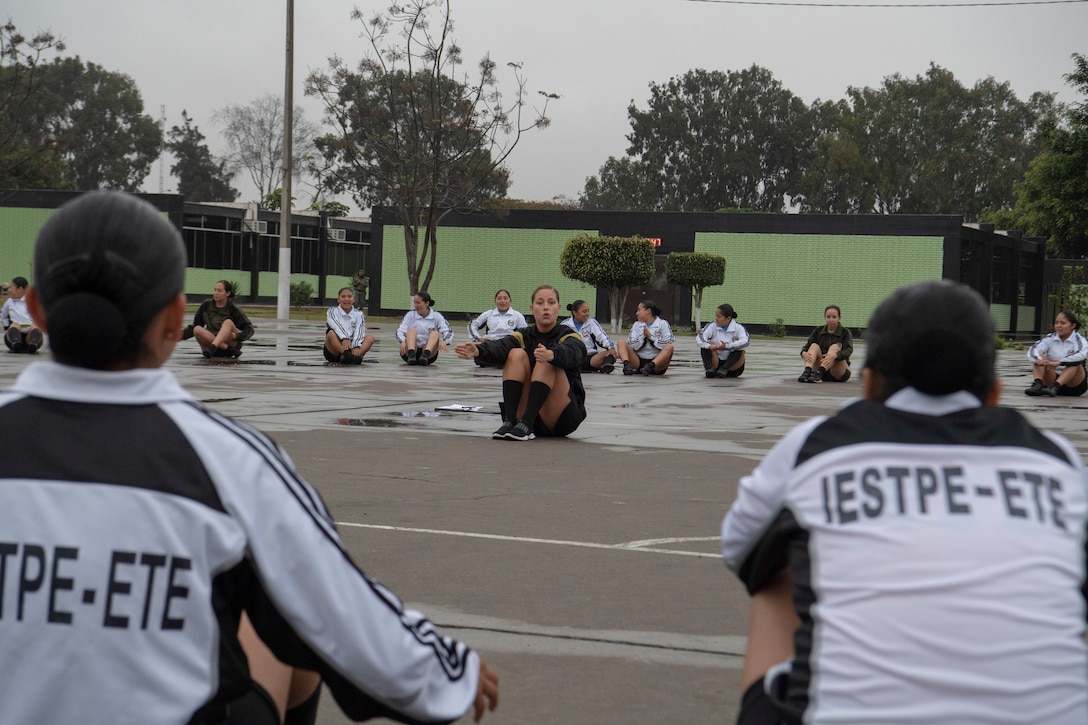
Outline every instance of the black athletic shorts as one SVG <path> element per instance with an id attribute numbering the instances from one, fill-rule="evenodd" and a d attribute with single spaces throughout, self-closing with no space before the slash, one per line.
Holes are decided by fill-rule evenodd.
<path id="1" fill-rule="evenodd" d="M 1083 395 L 1088 389 L 1088 376 L 1078 385 L 1074 386 L 1068 386 L 1062 385 L 1059 389 L 1057 393 L 1060 396 L 1070 396 L 1074 397 Z"/>
<path id="2" fill-rule="evenodd" d="M 634 369 L 640 370 L 648 364 L 653 362 L 653 358 L 649 359 L 645 359 L 635 356 L 638 361 L 638 366 Z M 656 369 L 656 367 L 652 375 L 664 375 L 667 369 Z"/>
<path id="3" fill-rule="evenodd" d="M 586 416 L 586 410 L 575 401 L 571 400 L 560 415 L 553 428 L 549 430 L 538 415 L 534 423 L 534 434 L 538 437 L 564 437 L 575 431 Z"/>
<path id="4" fill-rule="evenodd" d="M 226 714 L 225 725 L 279 725 L 280 719 L 275 703 L 271 696 L 261 685 L 254 681 L 250 690 L 244 695 L 226 705 Z"/>
<path id="5" fill-rule="evenodd" d="M 851 376 L 851 371 L 848 367 L 841 378 L 835 378 L 828 370 L 824 370 L 822 373 L 823 380 L 829 382 L 843 383 L 848 381 Z"/>

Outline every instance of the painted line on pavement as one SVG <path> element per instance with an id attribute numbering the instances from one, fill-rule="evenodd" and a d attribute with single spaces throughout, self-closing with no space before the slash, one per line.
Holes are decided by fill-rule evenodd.
<path id="1" fill-rule="evenodd" d="M 412 533 L 419 533 L 470 538 L 488 539 L 524 543 L 532 543 L 607 550 L 630 551 L 714 559 L 719 559 L 721 554 L 669 549 L 647 548 L 658 544 L 679 543 L 691 541 L 716 541 L 719 537 L 688 537 L 646 540 L 617 544 L 610 544 L 525 537 L 432 529 L 346 522 L 336 522 L 337 526 Z"/>

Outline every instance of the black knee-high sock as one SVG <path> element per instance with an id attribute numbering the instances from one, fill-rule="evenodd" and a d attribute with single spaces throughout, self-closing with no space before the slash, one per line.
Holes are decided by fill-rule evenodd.
<path id="1" fill-rule="evenodd" d="M 551 392 L 552 388 L 544 382 L 538 381 L 532 381 L 530 384 L 527 405 L 522 418 L 530 427 L 534 423 L 541 408 L 546 401 Z"/>
<path id="2" fill-rule="evenodd" d="M 524 388 L 523 382 L 511 379 L 509 380 L 504 379 L 502 383 L 502 388 L 504 403 L 504 422 L 517 422 L 517 413 Z"/>
<path id="3" fill-rule="evenodd" d="M 710 370 L 714 369 L 714 360 L 715 352 L 705 348 L 700 348 L 700 355 L 705 369 Z"/>
<path id="4" fill-rule="evenodd" d="M 312 695 L 306 700 L 293 708 L 288 709 L 286 712 L 285 725 L 313 725 L 316 723 L 318 708 L 321 692 L 320 683 Z"/>

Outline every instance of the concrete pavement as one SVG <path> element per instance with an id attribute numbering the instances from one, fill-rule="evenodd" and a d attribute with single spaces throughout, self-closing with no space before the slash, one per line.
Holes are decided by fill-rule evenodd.
<path id="1" fill-rule="evenodd" d="M 511 443 L 488 438 L 499 422 L 500 373 L 445 354 L 429 368 L 401 364 L 390 325 L 372 329 L 379 341 L 360 367 L 326 366 L 319 350 L 324 323 L 257 320 L 258 331 L 238 362 L 205 362 L 192 341 L 182 344 L 167 365 L 193 394 L 210 407 L 266 430 L 284 445 L 305 477 L 319 489 L 337 520 L 346 545 L 361 566 L 451 633 L 479 651 L 501 674 L 501 707 L 485 723 L 723 723 L 735 717 L 746 621 L 746 595 L 718 558 L 717 531 L 739 481 L 782 434 L 804 418 L 833 410 L 860 392 L 860 383 L 798 385 L 800 341 L 753 340 L 744 377 L 732 380 L 705 380 L 693 337 L 679 338 L 677 359 L 664 377 L 585 375 L 589 417 L 570 439 Z M 1024 351 L 1000 351 L 999 374 L 1007 388 L 1001 403 L 1021 409 L 1035 422 L 1060 431 L 1088 453 L 1087 399 L 1026 398 L 1021 391 L 1030 382 Z M 31 357 L 0 353 L 0 386 L 8 386 Z M 324 725 L 347 722 L 327 696 L 318 719 Z M 446 406 L 480 407 L 482 412 L 441 411 Z M 856 371 L 865 357 L 863 341 L 855 354 Z"/>

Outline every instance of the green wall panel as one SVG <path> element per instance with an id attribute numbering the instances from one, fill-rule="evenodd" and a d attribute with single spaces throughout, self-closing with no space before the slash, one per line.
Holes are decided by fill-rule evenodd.
<path id="1" fill-rule="evenodd" d="M 502 287 L 511 293 L 514 309 L 528 315 L 532 290 L 543 283 L 557 287 L 563 307 L 576 298 L 588 299 L 593 306 L 595 288 L 566 278 L 559 272 L 559 257 L 568 239 L 581 234 L 597 235 L 596 231 L 574 230 L 440 227 L 438 231 L 438 254 L 435 275 L 428 290 L 436 301 L 435 308 L 441 312 L 447 310 L 482 312 L 494 306 L 494 294 Z M 385 309 L 409 310 L 410 301 L 402 227 L 386 226 L 383 233 L 382 286 L 380 306 Z"/>
<path id="2" fill-rule="evenodd" d="M 823 324 L 823 309 L 831 303 L 842 307 L 844 324 L 852 328 L 865 327 L 875 306 L 894 289 L 917 281 L 942 278 L 944 240 L 940 237 L 729 233 L 698 232 L 695 238 L 695 251 L 723 255 L 727 262 L 724 286 L 708 288 L 704 293 L 703 314 L 724 301 L 736 307 L 740 321 L 767 325 L 780 317 L 786 325 L 815 326 Z"/>
<path id="3" fill-rule="evenodd" d="M 17 276 L 23 276 L 33 283 L 33 249 L 39 230 L 54 210 L 50 209 L 15 208 L 0 208 L 0 277 L 5 283 Z"/>

